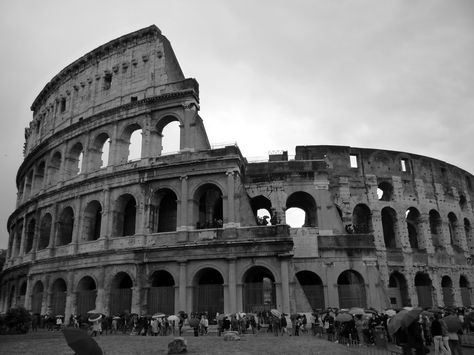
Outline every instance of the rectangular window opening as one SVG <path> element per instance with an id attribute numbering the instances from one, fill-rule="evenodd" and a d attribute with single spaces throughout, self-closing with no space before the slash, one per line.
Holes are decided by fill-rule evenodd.
<path id="1" fill-rule="evenodd" d="M 357 155 L 355 155 L 351 154 L 350 157 L 350 167 L 353 168 L 358 168 L 358 159 Z"/>
<path id="2" fill-rule="evenodd" d="M 111 86 L 112 78 L 112 74 L 108 73 L 104 75 L 103 82 L 103 89 L 105 90 L 109 90 Z"/>
<path id="3" fill-rule="evenodd" d="M 66 108 L 66 100 L 67 99 L 63 98 L 60 103 L 60 111 L 61 113 L 65 112 Z"/>
<path id="4" fill-rule="evenodd" d="M 131 102 L 136 102 L 138 100 L 137 96 L 132 96 L 131 98 Z"/>
<path id="5" fill-rule="evenodd" d="M 401 159 L 401 171 L 404 172 L 408 172 L 408 165 L 409 167 L 408 159 Z"/>

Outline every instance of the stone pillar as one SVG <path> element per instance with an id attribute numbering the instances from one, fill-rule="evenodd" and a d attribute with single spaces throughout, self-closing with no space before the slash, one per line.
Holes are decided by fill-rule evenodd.
<path id="1" fill-rule="evenodd" d="M 178 231 L 184 231 L 188 229 L 188 176 L 185 175 L 180 177 L 181 183 L 181 195 L 179 203 L 179 207 L 178 214 L 179 212 L 178 221 L 179 221 L 178 226 Z"/>
<path id="2" fill-rule="evenodd" d="M 144 234 L 145 224 L 145 199 L 146 197 L 142 190 L 138 201 L 137 202 L 137 212 L 136 210 L 137 215 L 135 227 L 135 234 Z"/>
<path id="3" fill-rule="evenodd" d="M 229 309 L 230 313 L 234 313 L 238 311 L 236 300 L 236 259 L 228 259 L 228 291 Z"/>
<path id="4" fill-rule="evenodd" d="M 142 280 L 141 276 L 143 271 L 141 265 L 136 265 L 135 276 L 136 282 L 134 286 L 133 288 L 132 286 L 132 298 L 131 313 L 135 313 L 142 316 L 141 302 L 142 284 Z"/>
<path id="5" fill-rule="evenodd" d="M 419 219 L 419 224 L 418 229 L 420 245 L 419 246 L 420 249 L 426 249 L 427 254 L 433 254 L 434 252 L 434 248 L 431 236 L 431 233 L 429 223 L 429 214 L 427 213 L 421 213 Z"/>
<path id="6" fill-rule="evenodd" d="M 33 276 L 29 275 L 27 277 L 27 286 L 25 296 L 24 306 L 26 310 L 31 310 L 31 302 L 32 284 L 32 277 Z"/>
<path id="7" fill-rule="evenodd" d="M 399 211 L 396 211 L 397 215 L 396 228 L 398 231 L 399 246 L 400 246 L 404 253 L 410 253 L 412 252 L 412 248 L 410 243 L 407 224 L 405 216 L 405 211 L 401 210 L 397 210 Z"/>
<path id="8" fill-rule="evenodd" d="M 71 243 L 73 247 L 73 255 L 77 254 L 79 240 L 83 227 L 83 217 L 84 215 L 82 209 L 82 200 L 81 196 L 77 195 L 75 199 L 74 204 L 75 208 L 73 228 L 72 241 Z"/>
<path id="9" fill-rule="evenodd" d="M 106 314 L 109 314 L 109 308 L 107 300 L 107 294 L 108 288 L 106 285 L 105 277 L 106 271 L 105 267 L 101 267 L 99 270 L 98 280 L 97 287 L 96 308 L 96 309 L 101 310 Z"/>
<path id="10" fill-rule="evenodd" d="M 110 189 L 107 187 L 105 187 L 102 193 L 103 199 L 103 205 L 101 223 L 100 238 L 104 238 L 107 241 L 112 234 L 112 229 L 111 231 L 112 223 L 111 203 L 110 198 Z M 105 243 L 105 247 L 107 248 L 107 243 Z"/>
<path id="11" fill-rule="evenodd" d="M 281 302 L 281 309 L 283 313 L 290 313 L 290 297 L 289 286 L 288 263 L 288 258 L 284 257 L 280 259 L 281 285 L 281 295 L 282 293 Z"/>
<path id="12" fill-rule="evenodd" d="M 187 307 L 187 263 L 186 261 L 182 261 L 180 262 L 179 263 L 179 291 L 178 289 L 179 297 L 179 306 L 180 310 L 187 311 L 192 311 L 192 309 Z"/>
<path id="13" fill-rule="evenodd" d="M 442 241 L 441 239 L 442 245 L 446 251 L 449 255 L 453 255 L 454 252 L 451 243 L 450 239 L 449 222 L 443 219 L 442 224 L 442 237 L 441 235 Z M 455 236 L 453 234 L 453 240 Z"/>
<path id="14" fill-rule="evenodd" d="M 71 271 L 68 274 L 68 281 L 66 299 L 65 317 L 64 319 L 65 323 L 67 323 L 71 314 L 75 314 L 77 305 L 76 304 L 76 295 L 74 281 L 74 273 L 75 272 Z"/>
<path id="15" fill-rule="evenodd" d="M 333 262 L 324 262 L 323 265 L 326 270 L 324 284 L 328 286 L 325 289 L 326 292 L 325 297 L 326 302 L 328 307 L 339 307 L 339 300 L 337 282 L 337 277 Z"/>
<path id="16" fill-rule="evenodd" d="M 142 128 L 142 141 L 141 154 L 141 158 L 151 158 L 152 156 L 152 149 L 151 132 L 153 128 L 151 126 L 151 116 L 149 113 L 145 113 L 144 124 Z"/>
<path id="17" fill-rule="evenodd" d="M 234 204 L 235 204 L 234 200 L 235 186 L 234 177 L 235 171 L 231 170 L 230 170 L 226 172 L 227 178 L 227 217 L 225 222 L 224 227 L 235 227 L 235 217 Z"/>
<path id="18" fill-rule="evenodd" d="M 23 222 L 21 234 L 20 249 L 17 254 L 18 256 L 22 256 L 25 254 L 24 251 L 25 247 L 26 231 L 27 223 L 26 216 L 23 217 Z"/>

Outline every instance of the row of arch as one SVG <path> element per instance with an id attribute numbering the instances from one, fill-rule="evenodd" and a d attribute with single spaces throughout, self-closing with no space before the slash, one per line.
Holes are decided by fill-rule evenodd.
<path id="1" fill-rule="evenodd" d="M 105 168 L 110 165 L 117 165 L 132 161 L 141 159 L 143 155 L 143 147 L 145 143 L 142 136 L 146 134 L 156 137 L 152 142 L 151 152 L 148 152 L 153 156 L 158 156 L 167 153 L 180 150 L 180 120 L 175 116 L 168 115 L 160 119 L 151 132 L 144 132 L 141 124 L 137 122 L 126 126 L 117 136 L 105 129 L 100 132 L 88 142 L 88 138 L 77 139 L 68 143 L 68 147 L 65 151 L 59 148 L 52 151 L 50 155 L 38 160 L 37 164 L 33 166 L 19 184 L 19 200 L 28 198 L 43 188 L 52 186 L 65 179 L 74 177 L 82 173 L 88 173 Z"/>

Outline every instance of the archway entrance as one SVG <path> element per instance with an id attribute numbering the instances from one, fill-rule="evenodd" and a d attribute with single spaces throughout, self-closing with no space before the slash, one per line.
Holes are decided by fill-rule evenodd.
<path id="1" fill-rule="evenodd" d="M 65 281 L 62 279 L 58 279 L 53 283 L 52 287 L 51 302 L 50 307 L 52 314 L 57 315 L 63 315 L 63 317 L 65 313 L 66 299 L 67 287 Z"/>
<path id="2" fill-rule="evenodd" d="M 421 307 L 432 307 L 433 304 L 432 299 L 432 282 L 428 274 L 424 273 L 417 273 L 415 279 L 415 287 L 417 291 L 418 299 L 418 305 Z"/>
<path id="3" fill-rule="evenodd" d="M 462 304 L 465 308 L 471 305 L 471 292 L 467 278 L 463 275 L 461 275 L 460 278 L 459 283 L 461 292 Z"/>
<path id="4" fill-rule="evenodd" d="M 339 307 L 342 308 L 360 307 L 365 308 L 367 307 L 366 294 L 365 286 L 363 277 L 357 272 L 353 270 L 347 270 L 340 274 L 337 281 L 339 298 Z"/>
<path id="5" fill-rule="evenodd" d="M 77 297 L 76 299 L 77 303 L 76 314 L 85 317 L 87 316 L 87 312 L 96 308 L 96 299 L 97 295 L 96 284 L 94 280 L 91 277 L 87 276 L 81 279 L 78 284 L 77 291 Z"/>
<path id="6" fill-rule="evenodd" d="M 252 313 L 265 311 L 276 307 L 276 298 L 275 279 L 271 271 L 264 267 L 260 266 L 256 266 L 251 268 L 245 273 L 243 283 L 243 312 L 252 312 Z"/>
<path id="7" fill-rule="evenodd" d="M 443 301 L 445 306 L 450 307 L 448 306 L 453 306 L 454 304 L 453 286 L 451 278 L 448 276 L 443 276 L 441 283 L 442 290 L 443 296 Z"/>
<path id="8" fill-rule="evenodd" d="M 121 272 L 116 275 L 112 281 L 110 296 L 109 307 L 110 315 L 117 315 L 127 313 L 129 313 L 131 309 L 132 291 L 133 283 L 129 275 L 123 272 Z"/>
<path id="9" fill-rule="evenodd" d="M 34 287 L 31 298 L 31 304 L 32 314 L 37 314 L 35 313 L 41 314 L 44 287 L 41 281 L 37 281 Z"/>
<path id="10" fill-rule="evenodd" d="M 223 313 L 224 309 L 224 294 L 223 285 L 224 281 L 222 275 L 217 270 L 210 268 L 206 268 L 199 271 L 195 277 L 194 288 L 194 295 L 193 310 L 199 313 L 208 313 L 208 319 L 213 319 L 217 312 Z"/>
<path id="11" fill-rule="evenodd" d="M 395 308 L 399 308 L 404 306 L 408 306 L 410 302 L 409 301 L 407 283 L 405 277 L 400 272 L 394 272 L 390 275 L 388 289 L 388 294 L 390 302 L 390 306 Z"/>
<path id="12" fill-rule="evenodd" d="M 315 273 L 310 271 L 301 271 L 296 273 L 296 277 L 301 286 L 308 301 L 312 309 L 312 310 L 319 309 L 325 309 L 324 288 L 321 278 Z"/>
<path id="13" fill-rule="evenodd" d="M 159 312 L 167 314 L 174 314 L 175 310 L 175 283 L 171 274 L 167 271 L 161 270 L 162 271 L 157 271 L 152 274 L 150 282 L 151 286 L 148 291 L 147 304 L 147 310 L 150 315 Z"/>

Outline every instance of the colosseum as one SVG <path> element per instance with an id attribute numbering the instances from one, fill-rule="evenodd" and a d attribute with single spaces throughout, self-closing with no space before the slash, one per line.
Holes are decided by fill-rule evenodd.
<path id="1" fill-rule="evenodd" d="M 0 285 L 0 313 L 19 305 L 38 314 L 83 314 L 94 308 L 108 315 L 129 312 L 141 314 L 188 312 L 260 312 L 274 307 L 286 313 L 303 312 L 329 307 L 372 307 L 378 310 L 408 305 L 433 306 L 471 306 L 472 297 L 474 241 L 471 224 L 474 220 L 474 177 L 467 171 L 433 158 L 403 152 L 340 146 L 296 146 L 294 158 L 284 151 L 271 154 L 263 161 L 253 162 L 244 158 L 236 144 L 211 146 L 200 114 L 198 81 L 184 76 L 169 41 L 154 25 L 105 43 L 64 68 L 44 87 L 31 106 L 33 118 L 25 132 L 24 159 L 17 173 L 17 202 L 8 222 L 9 243 Z M 179 151 L 164 154 L 165 128 L 172 124 L 179 125 Z M 296 229 L 286 224 L 289 209 L 303 211 L 304 223 Z M 139 139 L 138 155 L 132 155 L 131 141 Z"/>

